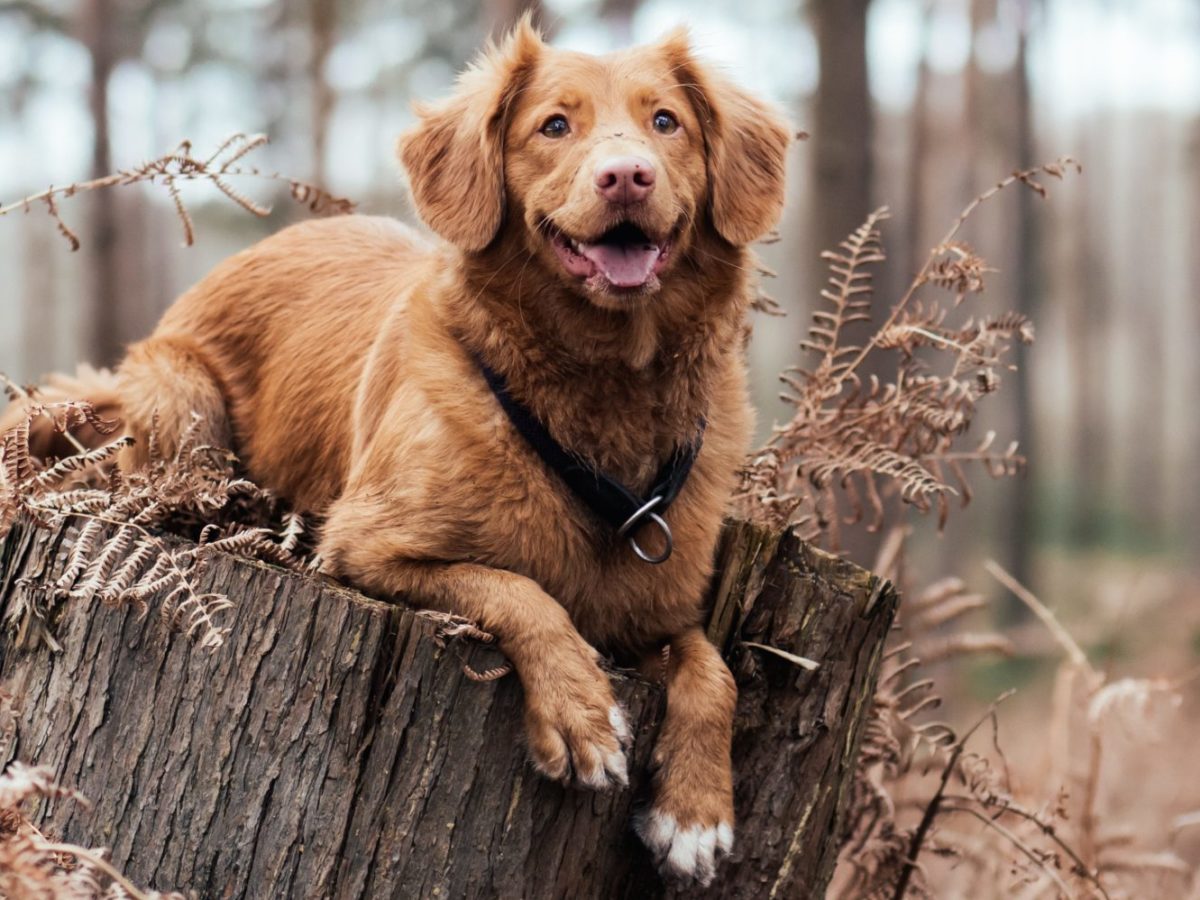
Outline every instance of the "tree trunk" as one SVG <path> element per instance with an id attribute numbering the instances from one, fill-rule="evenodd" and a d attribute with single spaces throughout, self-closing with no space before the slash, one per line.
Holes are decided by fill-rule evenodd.
<path id="1" fill-rule="evenodd" d="M 811 7 L 819 57 L 819 90 L 816 96 L 812 134 L 812 145 L 815 173 L 813 216 L 816 244 L 808 258 L 817 259 L 821 251 L 837 248 L 839 242 L 859 226 L 872 209 L 872 155 L 873 113 L 869 86 L 866 44 L 868 0 L 818 0 Z M 825 273 L 818 271 L 813 296 L 824 286 Z"/>
<path id="2" fill-rule="evenodd" d="M 523 14 L 530 13 L 534 27 L 539 27 L 548 38 L 553 30 L 549 28 L 542 0 L 487 0 L 481 8 L 484 33 L 498 39 L 514 26 Z"/>
<path id="3" fill-rule="evenodd" d="M 1037 217 L 1033 208 L 1033 191 L 1017 191 L 1017 231 L 1013 264 L 1016 274 L 1016 311 L 1035 322 L 1039 317 L 1041 302 L 1039 287 L 1044 281 L 1041 276 Z M 1037 588 L 1032 570 L 1033 532 L 1037 524 L 1034 507 L 1034 474 L 1026 472 L 1009 486 L 1004 538 L 1008 571 L 1021 583 Z M 1014 144 L 1018 167 L 1025 170 L 1036 164 L 1034 113 L 1028 68 L 1029 2 L 1019 3 L 1018 50 L 1013 72 L 1016 106 Z M 1014 341 L 1012 352 L 1012 397 L 1015 409 L 1015 431 L 1026 453 L 1036 452 L 1038 440 L 1033 405 L 1032 355 L 1026 345 Z M 1024 619 L 1028 613 L 1024 605 L 1009 604 L 1005 611 L 1007 619 Z"/>
<path id="4" fill-rule="evenodd" d="M 335 0 L 311 0 L 309 11 L 309 21 L 312 46 L 309 64 L 309 77 L 312 94 L 312 114 L 313 180 L 319 187 L 327 187 L 328 164 L 327 159 L 329 129 L 336 99 L 325 73 L 326 66 L 334 45 L 337 20 L 337 10 Z"/>
<path id="5" fill-rule="evenodd" d="M 910 155 L 907 173 L 907 189 L 905 194 L 908 205 L 904 235 L 900 238 L 904 256 L 896 285 L 902 293 L 916 275 L 927 256 L 929 248 L 924 235 L 926 222 L 925 211 L 928 158 L 934 145 L 930 98 L 932 76 L 929 58 L 934 7 L 933 0 L 926 0 L 921 15 L 919 51 L 916 86 L 910 114 Z"/>
<path id="6" fill-rule="evenodd" d="M 1075 461 L 1070 535 L 1074 542 L 1090 549 L 1104 540 L 1111 521 L 1112 484 L 1111 479 L 1112 441 L 1116 428 L 1110 407 L 1114 381 L 1108 360 L 1113 341 L 1112 243 L 1109 238 L 1105 202 L 1099 191 L 1079 190 L 1075 220 L 1079 222 L 1078 279 L 1080 289 L 1069 308 L 1068 337 L 1072 361 L 1074 402 L 1076 409 L 1071 458 Z M 1113 128 L 1112 116 L 1106 112 L 1085 125 L 1080 156 L 1087 162 L 1091 176 L 1101 181 L 1113 175 L 1107 139 Z"/>
<path id="7" fill-rule="evenodd" d="M 139 883 L 225 898 L 288 897 L 672 897 L 628 827 L 633 806 L 648 786 L 645 770 L 664 704 L 660 687 L 625 673 L 614 675 L 616 690 L 629 711 L 635 734 L 631 789 L 604 795 L 564 789 L 533 774 L 522 746 L 521 691 L 516 676 L 476 684 L 461 669 L 464 657 L 480 670 L 497 663 L 486 646 L 439 645 L 435 623 L 402 606 L 376 602 L 336 584 L 217 554 L 203 577 L 202 588 L 224 590 L 234 601 L 226 645 L 208 653 L 157 618 L 71 599 L 51 610 L 60 653 L 0 638 L 0 685 L 23 700 L 15 751 L 26 761 L 47 765 L 93 804 L 53 803 L 38 811 L 35 822 L 65 839 L 111 845 L 113 862 Z M 710 890 L 686 896 L 821 898 L 837 854 L 840 819 L 896 598 L 890 584 L 784 534 L 732 523 L 720 550 L 710 635 L 725 651 L 741 686 L 734 742 L 739 836 L 734 855 Z M 0 548 L 0 610 L 9 626 L 28 601 L 46 604 L 78 529 L 78 522 L 50 531 L 19 522 Z M 815 658 L 821 667 L 811 672 L 745 641 Z"/>
<path id="8" fill-rule="evenodd" d="M 811 243 L 802 257 L 810 262 L 809 295 L 817 304 L 829 274 L 820 252 L 837 249 L 840 243 L 863 223 L 872 208 L 874 116 L 869 84 L 866 41 L 869 0 L 816 0 L 810 7 L 819 60 L 819 89 L 816 94 L 812 126 L 813 178 L 811 193 Z M 859 528 L 846 534 L 842 550 L 848 558 L 866 566 L 876 557 L 881 536 Z M 882 289 L 873 297 L 873 321 L 883 322 L 891 300 Z M 887 372 L 879 370 L 881 362 L 871 355 L 857 373 L 867 380 L 873 373 L 886 379 Z M 850 339 L 865 338 L 860 326 L 853 326 Z M 879 276 L 880 286 L 889 283 L 886 271 Z"/>
<path id="9" fill-rule="evenodd" d="M 91 310 L 85 325 L 88 330 L 84 351 L 95 366 L 114 365 L 121 353 L 117 244 L 115 201 L 112 192 L 100 191 L 92 195 L 88 238 L 86 246 L 90 264 Z M 117 11 L 112 0 L 88 0 L 83 16 L 83 36 L 91 58 L 91 78 L 89 108 L 93 123 L 91 177 L 100 178 L 113 173 L 108 107 L 110 77 L 117 60 L 115 37 Z"/>

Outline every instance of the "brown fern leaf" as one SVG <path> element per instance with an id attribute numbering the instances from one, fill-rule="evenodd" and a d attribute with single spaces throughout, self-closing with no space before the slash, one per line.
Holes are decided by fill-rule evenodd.
<path id="1" fill-rule="evenodd" d="M 954 305 L 959 306 L 968 294 L 982 293 L 985 287 L 984 275 L 997 270 L 988 267 L 983 259 L 966 243 L 952 240 L 935 247 L 932 254 L 935 259 L 928 265 L 923 281 L 939 286 L 955 295 Z"/>
<path id="2" fill-rule="evenodd" d="M 818 371 L 834 369 L 839 361 L 857 348 L 848 348 L 841 345 L 843 329 L 856 322 L 869 322 L 870 297 L 873 291 L 872 278 L 869 267 L 885 260 L 879 224 L 890 216 L 885 206 L 869 214 L 865 222 L 833 251 L 824 251 L 820 256 L 829 263 L 830 274 L 827 287 L 820 294 L 829 304 L 829 309 L 815 311 L 807 340 L 801 342 L 801 348 L 818 353 L 823 357 L 816 367 Z"/>
<path id="3" fill-rule="evenodd" d="M 161 548 L 157 543 L 143 538 L 135 542 L 113 573 L 98 589 L 96 596 L 102 602 L 108 605 L 118 605 L 133 585 L 138 581 L 144 567 L 160 554 Z"/>
<path id="4" fill-rule="evenodd" d="M 126 436 L 111 443 L 78 455 L 66 457 L 36 475 L 34 479 L 37 485 L 44 488 L 59 484 L 70 476 L 112 460 L 123 449 L 133 444 L 133 438 Z"/>
<path id="5" fill-rule="evenodd" d="M 1015 312 L 952 322 L 953 309 L 967 296 L 981 294 L 989 267 L 975 251 L 957 238 L 958 231 L 977 207 L 1008 186 L 1033 178 L 1038 172 L 1061 175 L 1072 162 L 1066 159 L 1047 168 L 1013 174 L 971 201 L 931 253 L 907 289 L 865 341 L 848 341 L 846 327 L 870 322 L 871 265 L 884 259 L 879 225 L 888 214 L 878 209 L 835 250 L 822 254 L 831 267 L 829 281 L 802 349 L 819 354 L 815 366 L 789 368 L 781 375 L 783 400 L 794 408 L 791 420 L 775 427 L 767 446 L 753 453 L 741 471 L 734 504 L 742 515 L 775 523 L 791 521 L 806 538 L 819 538 L 836 550 L 843 525 L 879 530 L 902 516 L 904 503 L 937 515 L 939 529 L 946 525 L 954 495 L 965 505 L 972 498 L 966 470 L 974 463 L 994 476 L 1017 474 L 1025 463 L 1013 444 L 1003 454 L 991 451 L 992 436 L 973 449 L 962 446 L 982 399 L 996 390 L 1014 344 L 1033 341 L 1032 324 Z M 916 296 L 930 287 L 953 292 L 956 301 L 949 308 Z"/>

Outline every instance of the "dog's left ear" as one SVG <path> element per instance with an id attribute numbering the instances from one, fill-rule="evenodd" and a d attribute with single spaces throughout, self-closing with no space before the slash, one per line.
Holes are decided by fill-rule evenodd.
<path id="1" fill-rule="evenodd" d="M 793 133 L 784 117 L 769 105 L 730 83 L 698 62 L 693 55 L 686 29 L 679 29 L 667 36 L 659 45 L 681 85 L 688 89 L 700 120 L 706 147 L 712 222 L 718 233 L 733 245 L 745 245 L 766 233 L 778 223 L 785 201 L 785 160 Z"/>
<path id="2" fill-rule="evenodd" d="M 490 47 L 460 76 L 453 96 L 439 105 L 417 108 L 419 123 L 398 139 L 397 154 L 408 175 L 417 213 L 433 231 L 466 251 L 480 251 L 493 241 L 502 223 L 505 201 L 503 162 L 504 132 L 511 103 L 531 74 L 545 45 L 526 15 L 498 47 Z"/>

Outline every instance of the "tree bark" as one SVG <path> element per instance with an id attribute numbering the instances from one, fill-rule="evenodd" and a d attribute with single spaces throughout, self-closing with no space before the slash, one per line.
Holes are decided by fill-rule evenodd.
<path id="1" fill-rule="evenodd" d="M 23 700 L 15 751 L 23 760 L 47 765 L 91 800 L 91 807 L 57 801 L 38 811 L 35 822 L 65 839 L 111 845 L 113 862 L 138 883 L 225 898 L 288 897 L 822 897 L 837 854 L 840 819 L 896 598 L 889 583 L 783 535 L 736 522 L 727 528 L 720 550 L 709 634 L 729 659 L 740 686 L 734 746 L 739 839 L 733 855 L 710 890 L 676 892 L 661 883 L 628 825 L 647 788 L 646 768 L 665 701 L 659 686 L 622 672 L 613 677 L 635 732 L 631 789 L 606 795 L 565 789 L 533 774 L 522 746 L 522 697 L 517 677 L 476 684 L 462 672 L 464 657 L 479 670 L 497 664 L 486 646 L 440 645 L 434 623 L 403 606 L 381 603 L 330 582 L 227 556 L 215 556 L 201 583 L 234 599 L 226 645 L 208 653 L 157 618 L 71 599 L 55 606 L 49 595 L 80 524 L 47 530 L 19 522 L 0 547 L 0 610 L 9 626 L 27 601 L 47 604 L 61 652 L 19 646 L 8 632 L 0 641 L 0 685 Z M 821 666 L 812 673 L 747 641 L 814 658 Z"/>

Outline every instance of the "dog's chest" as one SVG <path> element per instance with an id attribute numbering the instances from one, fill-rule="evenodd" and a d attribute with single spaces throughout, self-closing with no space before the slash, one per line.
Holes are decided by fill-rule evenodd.
<path id="1" fill-rule="evenodd" d="M 672 531 L 673 552 L 663 564 L 654 565 L 638 557 L 629 541 L 599 517 L 552 471 L 524 447 L 515 444 L 505 456 L 506 463 L 493 469 L 475 534 L 480 561 L 529 576 L 565 607 L 583 636 L 597 645 L 634 647 L 651 643 L 696 619 L 720 511 L 702 509 L 704 491 L 698 485 L 709 477 L 707 460 L 699 460 L 680 493 L 664 517 Z M 651 524 L 635 535 L 645 549 L 653 556 L 663 549 L 662 537 Z"/>

